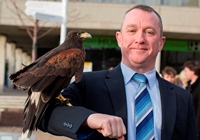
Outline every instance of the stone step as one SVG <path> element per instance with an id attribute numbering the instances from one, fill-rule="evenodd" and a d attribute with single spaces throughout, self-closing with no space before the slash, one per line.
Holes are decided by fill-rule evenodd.
<path id="1" fill-rule="evenodd" d="M 6 108 L 21 109 L 25 108 L 24 107 L 24 104 L 26 100 L 27 96 L 18 96 L 14 95 L 16 96 L 8 95 L 0 95 L 0 110 L 4 110 Z"/>
<path id="2" fill-rule="evenodd" d="M 7 108 L 7 109 L 11 108 L 16 109 L 23 109 L 25 107 L 21 105 L 1 105 L 0 103 L 0 110 L 3 110 Z"/>

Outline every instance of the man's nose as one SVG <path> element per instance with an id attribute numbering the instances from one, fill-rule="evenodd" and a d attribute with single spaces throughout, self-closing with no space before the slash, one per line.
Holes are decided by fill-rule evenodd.
<path id="1" fill-rule="evenodd" d="M 135 42 L 140 44 L 145 42 L 145 36 L 143 32 L 142 31 L 138 31 L 135 36 Z"/>

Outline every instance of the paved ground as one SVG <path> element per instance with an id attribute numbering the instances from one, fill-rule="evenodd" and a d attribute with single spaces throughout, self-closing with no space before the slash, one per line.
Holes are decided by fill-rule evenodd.
<path id="1" fill-rule="evenodd" d="M 45 133 L 39 130 L 35 131 L 34 131 L 30 139 L 31 140 L 73 140 L 71 139 L 66 137 L 56 136 L 52 135 L 48 133 Z M 2 135 L 3 136 L 7 136 L 8 134 L 12 137 L 14 137 L 15 134 L 15 138 L 17 134 L 17 137 L 20 137 L 21 135 L 22 128 L 18 127 L 0 127 L 0 139 Z M 15 139 L 12 139 L 12 140 L 16 140 Z M 17 140 L 18 140 L 20 139 L 16 139 Z"/>
<path id="2" fill-rule="evenodd" d="M 8 108 L 8 110 L 11 110 L 15 112 L 17 111 L 21 111 L 18 113 L 22 113 L 22 110 L 24 106 L 24 102 L 27 96 L 27 93 L 17 89 L 15 90 L 10 89 L 6 89 L 4 92 L 0 92 L 0 122 L 1 124 L 1 119 L 3 118 L 2 114 L 3 116 L 2 112 L 5 111 L 5 108 Z M 19 136 L 21 135 L 22 127 L 16 126 L 0 126 L 0 139 L 1 137 L 2 136 L 6 136 L 8 135 L 12 136 L 13 134 L 13 139 L 11 140 L 15 140 L 16 135 Z M 70 139 L 65 137 L 61 137 L 50 135 L 52 134 L 41 132 L 40 130 L 33 132 L 33 139 L 30 140 L 72 140 Z M 8 116 L 8 118 L 9 122 L 14 121 L 9 118 L 13 116 Z M 15 134 L 15 138 L 14 136 Z M 16 140 L 18 140 L 17 138 Z"/>

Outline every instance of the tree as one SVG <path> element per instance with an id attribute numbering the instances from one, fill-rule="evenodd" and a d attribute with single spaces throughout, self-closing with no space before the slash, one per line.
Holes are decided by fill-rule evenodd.
<path id="1" fill-rule="evenodd" d="M 33 19 L 33 17 L 26 15 L 24 11 L 18 7 L 16 0 L 10 0 L 11 4 L 15 7 L 14 8 L 13 10 L 8 3 L 10 1 L 6 1 L 6 5 L 8 9 L 14 13 L 19 19 L 22 25 L 21 28 L 25 29 L 30 38 L 31 38 L 32 42 L 32 62 L 36 60 L 37 58 L 37 44 L 39 39 L 45 36 L 55 29 L 59 27 L 59 24 L 57 23 L 55 23 L 53 27 L 49 29 L 44 32 L 40 32 L 41 28 L 43 28 L 48 21 L 44 21 Z M 70 22 L 74 22 L 75 20 L 79 20 L 84 18 L 88 16 L 89 15 L 82 16 L 81 18 L 80 13 L 80 12 L 74 9 L 73 10 L 68 12 L 69 17 L 70 17 L 70 20 L 68 20 L 68 24 Z M 27 18 L 27 19 L 33 23 L 33 27 L 28 27 L 25 23 L 23 17 Z M 71 18 L 70 15 L 71 15 L 72 15 Z"/>
<path id="2" fill-rule="evenodd" d="M 54 27 L 53 27 L 49 29 L 45 31 L 47 32 L 43 32 L 41 33 L 39 32 L 42 27 L 45 27 L 43 26 L 47 23 L 46 21 L 42 21 L 34 19 L 32 18 L 34 17 L 31 17 L 25 14 L 25 12 L 20 9 L 17 5 L 17 4 L 16 0 L 10 0 L 11 4 L 13 5 L 15 10 L 13 10 L 9 5 L 7 0 L 6 2 L 7 8 L 15 14 L 16 14 L 16 15 L 19 19 L 22 24 L 22 27 L 21 28 L 25 29 L 30 38 L 31 38 L 32 42 L 32 62 L 36 60 L 37 58 L 37 45 L 38 39 L 42 38 L 43 37 L 49 33 L 56 28 L 58 28 L 58 24 L 55 24 Z M 23 18 L 22 17 L 22 16 L 26 17 L 29 21 L 33 22 L 33 27 L 28 27 L 25 23 Z"/>

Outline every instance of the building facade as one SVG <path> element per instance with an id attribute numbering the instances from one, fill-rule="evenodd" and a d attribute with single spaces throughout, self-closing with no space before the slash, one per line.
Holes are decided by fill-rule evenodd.
<path id="1" fill-rule="evenodd" d="M 67 6 L 67 31 L 75 29 L 82 29 L 92 34 L 93 39 L 84 41 L 84 45 L 86 49 L 87 57 L 85 61 L 92 62 L 92 70 L 109 69 L 107 68 L 116 66 L 121 61 L 121 54 L 115 38 L 115 32 L 119 30 L 124 13 L 135 4 L 147 4 L 153 7 L 162 17 L 164 28 L 164 34 L 167 38 L 167 40 L 162 51 L 158 56 L 156 66 L 157 70 L 160 71 L 164 66 L 169 65 L 174 67 L 179 73 L 182 69 L 182 66 L 185 61 L 189 59 L 200 59 L 200 0 L 120 0 L 69 0 Z M 10 0 L 0 0 L 0 65 L 2 69 L 0 71 L 0 90 L 3 91 L 5 85 L 8 87 L 12 86 L 8 79 L 9 74 L 22 68 L 21 63 L 27 64 L 31 62 L 31 57 L 34 51 L 38 57 L 42 55 L 59 44 L 60 32 L 60 23 L 46 21 L 42 20 L 36 21 L 33 16 L 27 15 L 25 14 L 27 0 L 20 0 L 14 3 Z M 46 2 L 61 2 L 61 0 L 46 0 Z M 49 9 L 56 13 L 60 11 Z"/>

